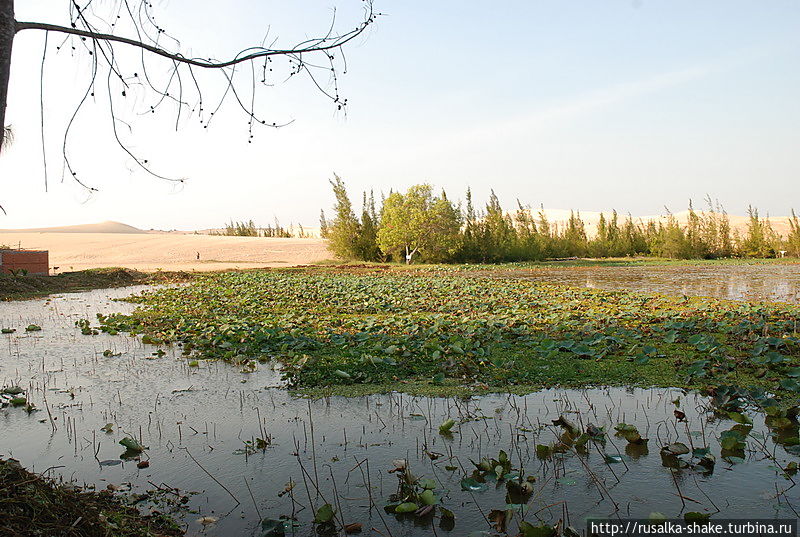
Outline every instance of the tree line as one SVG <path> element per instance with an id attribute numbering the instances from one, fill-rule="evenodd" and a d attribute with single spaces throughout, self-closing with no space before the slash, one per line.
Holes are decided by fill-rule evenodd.
<path id="1" fill-rule="evenodd" d="M 760 216 L 757 208 L 749 207 L 747 229 L 743 234 L 732 228 L 727 214 L 720 204 L 706 198 L 706 209 L 698 211 L 689 202 L 687 222 L 681 223 L 669 212 L 662 221 L 642 221 L 616 213 L 601 214 L 594 234 L 589 234 L 579 212 L 571 212 L 567 222 L 551 222 L 543 208 L 536 210 L 518 201 L 515 211 L 505 212 L 493 190 L 485 206 L 479 208 L 474 205 L 471 189 L 467 189 L 464 202 L 454 203 L 443 190 L 436 192 L 430 184 L 414 185 L 405 192 L 391 192 L 377 203 L 372 192 L 363 194 L 361 215 L 357 215 L 342 178 L 336 176 L 330 181 L 335 199 L 332 219 L 328 221 L 323 209 L 320 216 L 320 234 L 329 241 L 329 248 L 340 258 L 369 261 L 468 263 L 487 263 L 540 260 L 576 257 L 652 256 L 683 259 L 707 259 L 737 257 L 766 258 L 782 255 L 800 256 L 800 222 L 793 209 L 789 218 L 789 233 L 785 238 L 774 230 L 769 220 Z"/>
<path id="2" fill-rule="evenodd" d="M 208 234 L 218 236 L 232 236 L 255 237 L 282 238 L 306 238 L 308 235 L 301 224 L 296 227 L 292 224 L 287 228 L 283 227 L 276 217 L 273 225 L 268 225 L 264 227 L 257 226 L 252 219 L 248 221 L 230 221 L 222 228 L 218 230 L 211 230 Z"/>

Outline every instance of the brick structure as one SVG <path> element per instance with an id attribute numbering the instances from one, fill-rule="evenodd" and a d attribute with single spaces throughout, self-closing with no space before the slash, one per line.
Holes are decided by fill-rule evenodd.
<path id="1" fill-rule="evenodd" d="M 24 269 L 29 274 L 38 274 L 49 275 L 49 258 L 48 251 L 9 249 L 4 249 L 0 251 L 0 272 L 5 273 L 11 273 L 12 270 Z"/>

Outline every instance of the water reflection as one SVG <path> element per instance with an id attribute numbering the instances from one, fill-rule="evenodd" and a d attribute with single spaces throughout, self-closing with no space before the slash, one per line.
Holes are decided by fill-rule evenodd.
<path id="1" fill-rule="evenodd" d="M 673 295 L 704 296 L 727 299 L 800 303 L 800 264 L 755 264 L 751 265 L 700 265 L 605 267 L 550 267 L 511 271 L 494 275 L 612 290 L 626 290 Z"/>

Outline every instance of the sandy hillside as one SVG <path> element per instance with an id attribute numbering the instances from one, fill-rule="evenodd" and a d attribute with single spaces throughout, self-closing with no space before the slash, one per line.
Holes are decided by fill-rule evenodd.
<path id="1" fill-rule="evenodd" d="M 239 268 L 282 267 L 314 263 L 333 258 L 327 248 L 326 241 L 319 239 L 289 239 L 216 236 L 168 233 L 72 232 L 62 229 L 57 231 L 37 232 L 24 231 L 0 232 L 0 243 L 14 247 L 20 245 L 24 248 L 49 250 L 50 267 L 59 267 L 57 272 L 103 267 L 117 266 L 142 270 L 173 270 L 206 271 Z"/>
<path id="2" fill-rule="evenodd" d="M 11 233 L 116 233 L 139 234 L 148 232 L 132 226 L 118 222 L 109 221 L 99 223 L 55 227 L 39 228 L 17 229 L 0 229 L 0 234 Z"/>

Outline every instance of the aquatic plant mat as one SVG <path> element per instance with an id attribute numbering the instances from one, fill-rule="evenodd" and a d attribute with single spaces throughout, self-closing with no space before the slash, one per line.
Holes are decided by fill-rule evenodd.
<path id="1" fill-rule="evenodd" d="M 538 387 L 604 385 L 669 386 L 701 388 L 725 385 L 750 388 L 794 402 L 800 390 L 800 339 L 797 332 L 800 308 L 790 305 L 738 302 L 681 296 L 676 297 L 569 287 L 524 280 L 472 277 L 451 273 L 412 273 L 381 269 L 317 270 L 300 271 L 259 271 L 201 276 L 189 286 L 149 292 L 132 299 L 141 306 L 131 314 L 99 318 L 102 331 L 140 333 L 147 344 L 179 343 L 191 366 L 204 359 L 222 359 L 246 369 L 274 359 L 282 364 L 289 386 L 315 393 L 358 394 L 397 388 L 400 381 L 408 392 L 438 394 L 495 391 L 527 392 Z"/>
<path id="2" fill-rule="evenodd" d="M 110 535 L 124 537 L 150 537 L 183 535 L 182 531 L 167 517 L 150 515 L 145 516 L 109 491 L 96 492 L 87 490 L 27 471 L 14 459 L 0 460 L 0 533 L 5 537 L 17 537 L 39 535 L 46 536 L 105 537 Z"/>

